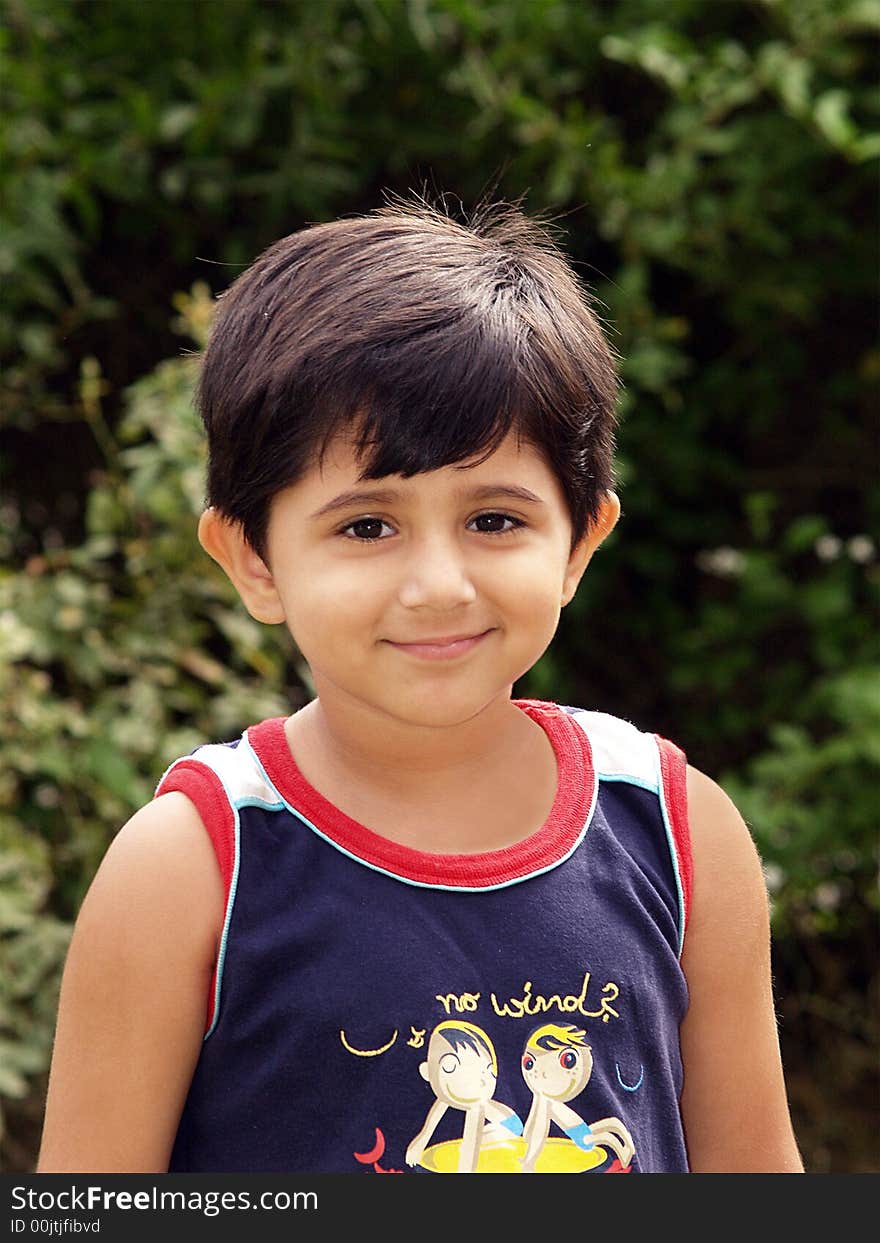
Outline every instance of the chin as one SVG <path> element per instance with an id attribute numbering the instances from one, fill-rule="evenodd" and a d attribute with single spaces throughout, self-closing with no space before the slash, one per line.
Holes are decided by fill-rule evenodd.
<path id="1" fill-rule="evenodd" d="M 408 703 L 404 700 L 399 700 L 388 708 L 389 713 L 401 720 L 413 725 L 440 728 L 457 726 L 471 720 L 485 710 L 500 695 L 509 698 L 509 687 L 494 695 L 477 697 L 460 694 L 446 698 L 440 693 L 431 697 L 430 701 L 422 700 Z"/>

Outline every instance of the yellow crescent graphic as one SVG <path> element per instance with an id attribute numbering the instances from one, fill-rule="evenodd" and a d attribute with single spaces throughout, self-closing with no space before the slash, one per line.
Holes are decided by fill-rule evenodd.
<path id="1" fill-rule="evenodd" d="M 358 1056 L 366 1057 L 370 1057 L 379 1055 L 390 1049 L 396 1040 L 398 1035 L 397 1028 L 388 1043 L 379 1048 L 371 1050 L 362 1050 L 354 1048 L 347 1040 L 344 1031 L 340 1030 L 340 1039 L 343 1045 L 349 1052 Z"/>

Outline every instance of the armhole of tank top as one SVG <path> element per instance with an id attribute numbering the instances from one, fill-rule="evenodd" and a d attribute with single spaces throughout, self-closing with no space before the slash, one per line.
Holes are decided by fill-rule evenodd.
<path id="1" fill-rule="evenodd" d="M 655 734 L 654 738 L 658 749 L 660 772 L 660 800 L 679 892 L 679 957 L 682 952 L 690 908 L 693 874 L 693 868 L 689 822 L 687 792 L 687 761 L 684 752 L 669 740 Z"/>
<path id="2" fill-rule="evenodd" d="M 220 869 L 225 894 L 225 909 L 222 936 L 207 998 L 204 1040 L 214 1031 L 218 1018 L 223 965 L 238 871 L 239 845 L 238 816 L 218 775 L 208 766 L 193 758 L 184 758 L 174 763 L 166 772 L 157 787 L 154 797 L 171 792 L 181 792 L 189 798 L 198 811 L 212 844 Z"/>

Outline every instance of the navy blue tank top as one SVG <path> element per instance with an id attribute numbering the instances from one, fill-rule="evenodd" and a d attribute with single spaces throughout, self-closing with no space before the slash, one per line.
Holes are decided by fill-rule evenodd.
<path id="1" fill-rule="evenodd" d="M 282 717 L 251 726 L 237 741 L 205 745 L 170 765 L 155 792 L 183 791 L 196 805 L 214 845 L 227 892 L 224 932 L 207 1006 L 206 1034 L 176 1133 L 170 1172 L 398 1173 L 499 1172 L 684 1172 L 688 1166 L 679 1102 L 682 1084 L 678 1029 L 688 1003 L 680 961 L 691 881 L 684 754 L 670 742 L 612 716 L 535 700 L 513 701 L 546 731 L 557 757 L 558 789 L 551 813 L 540 830 L 509 848 L 476 854 L 429 854 L 392 842 L 346 816 L 305 780 L 288 747 Z"/>

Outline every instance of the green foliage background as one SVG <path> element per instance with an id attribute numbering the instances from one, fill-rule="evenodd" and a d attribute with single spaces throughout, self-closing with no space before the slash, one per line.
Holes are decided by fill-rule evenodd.
<path id="1" fill-rule="evenodd" d="M 593 705 L 675 738 L 735 799 L 756 835 L 773 900 L 777 994 L 793 1113 L 808 1170 L 877 1171 L 877 786 L 880 755 L 877 518 L 876 178 L 880 149 L 879 0 L 60 0 L 0 0 L 0 147 L 3 398 L 0 524 L 0 1152 L 3 1168 L 29 1170 L 35 1158 L 61 965 L 76 909 L 113 832 L 151 793 L 167 763 L 206 738 L 223 738 L 309 698 L 308 671 L 279 633 L 253 624 L 194 538 L 202 496 L 203 444 L 190 401 L 196 354 L 208 328 L 212 297 L 270 241 L 307 223 L 379 206 L 384 189 L 440 191 L 470 207 L 487 188 L 553 214 L 582 277 L 596 289 L 624 369 L 619 470 L 624 519 L 592 565 L 551 649 L 516 692 Z"/>

